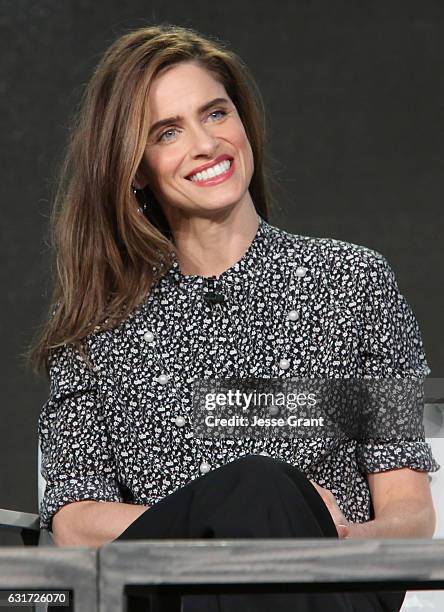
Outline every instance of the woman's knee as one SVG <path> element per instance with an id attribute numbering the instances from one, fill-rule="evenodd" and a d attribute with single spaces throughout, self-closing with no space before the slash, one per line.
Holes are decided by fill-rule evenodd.
<path id="1" fill-rule="evenodd" d="M 263 486 L 268 482 L 275 483 L 277 478 L 281 475 L 286 476 L 291 476 L 293 480 L 301 481 L 307 478 L 303 472 L 298 468 L 278 458 L 257 454 L 239 457 L 228 464 L 225 467 L 242 475 L 243 478 L 247 478 L 252 480 Z"/>

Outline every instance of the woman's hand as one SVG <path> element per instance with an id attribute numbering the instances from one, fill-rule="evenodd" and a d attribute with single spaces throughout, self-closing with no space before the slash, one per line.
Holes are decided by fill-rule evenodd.
<path id="1" fill-rule="evenodd" d="M 332 493 L 327 489 L 310 480 L 312 484 L 316 489 L 326 505 L 331 515 L 340 539 L 348 539 L 351 523 L 346 519 L 338 505 L 336 499 Z"/>

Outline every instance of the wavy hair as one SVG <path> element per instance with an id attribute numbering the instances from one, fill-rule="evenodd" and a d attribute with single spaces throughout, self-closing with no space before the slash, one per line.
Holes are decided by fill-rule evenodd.
<path id="1" fill-rule="evenodd" d="M 147 184 L 141 195 L 150 201 L 149 212 L 141 215 L 138 210 L 139 203 L 132 186 L 143 157 L 148 134 L 149 120 L 146 102 L 153 79 L 165 68 L 186 61 L 192 61 L 205 68 L 222 84 L 236 107 L 252 148 L 255 169 L 249 188 L 257 213 L 267 220 L 271 193 L 264 161 L 265 117 L 263 100 L 253 77 L 241 59 L 220 40 L 205 36 L 191 29 L 166 23 L 129 31 L 115 41 L 103 55 L 84 91 L 72 122 L 65 154 L 58 171 L 56 188 L 50 213 L 49 244 L 51 251 L 52 295 L 47 318 L 24 355 L 28 364 L 36 374 L 44 367 L 49 377 L 49 361 L 53 351 L 64 344 L 72 343 L 89 362 L 82 346 L 85 337 L 94 331 L 110 329 L 122 322 L 146 297 L 152 286 L 170 267 L 175 248 L 165 216 Z"/>

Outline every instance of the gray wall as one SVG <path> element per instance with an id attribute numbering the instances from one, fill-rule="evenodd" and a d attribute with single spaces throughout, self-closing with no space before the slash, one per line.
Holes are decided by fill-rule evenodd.
<path id="1" fill-rule="evenodd" d="M 443 233 L 442 188 L 444 116 L 443 112 L 444 4 L 438 0 L 360 0 L 296 0 L 271 3 L 260 0 L 209 2 L 203 0 L 166 2 L 98 0 L 2 0 L 1 5 L 1 65 L 2 177 L 1 247 L 2 251 L 1 354 L 3 372 L 0 459 L 0 507 L 37 512 L 36 433 L 38 414 L 48 392 L 46 380 L 38 380 L 25 370 L 18 356 L 45 312 L 48 298 L 48 254 L 45 239 L 56 164 L 63 151 L 68 120 L 99 56 L 123 30 L 166 20 L 226 39 L 252 69 L 265 99 L 280 209 L 273 213 L 270 222 L 294 233 L 337 238 L 369 246 L 383 253 L 395 269 L 400 287 L 419 319 L 433 376 L 444 377 L 442 250 L 440 242 Z M 0 533 L 0 544 L 16 544 L 17 539 Z"/>

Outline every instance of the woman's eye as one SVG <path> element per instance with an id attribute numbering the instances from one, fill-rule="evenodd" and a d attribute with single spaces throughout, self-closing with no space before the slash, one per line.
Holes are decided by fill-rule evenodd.
<path id="1" fill-rule="evenodd" d="M 171 129 L 167 130 L 160 135 L 158 140 L 160 141 L 165 139 L 163 137 L 167 134 L 175 131 L 175 129 Z M 166 141 L 171 140 L 167 138 Z"/>
<path id="2" fill-rule="evenodd" d="M 168 134 L 176 131 L 176 129 L 175 128 L 171 128 L 165 131 L 159 136 L 158 141 L 168 141 L 173 140 L 170 138 L 164 138 L 164 136 Z M 226 111 L 220 109 L 215 111 L 211 112 L 209 116 L 211 116 L 215 115 L 219 113 L 223 116 L 227 115 Z"/>
<path id="3" fill-rule="evenodd" d="M 222 115 L 223 116 L 227 114 L 226 111 L 222 110 L 217 110 L 210 113 L 210 116 L 218 113 L 221 113 Z"/>

